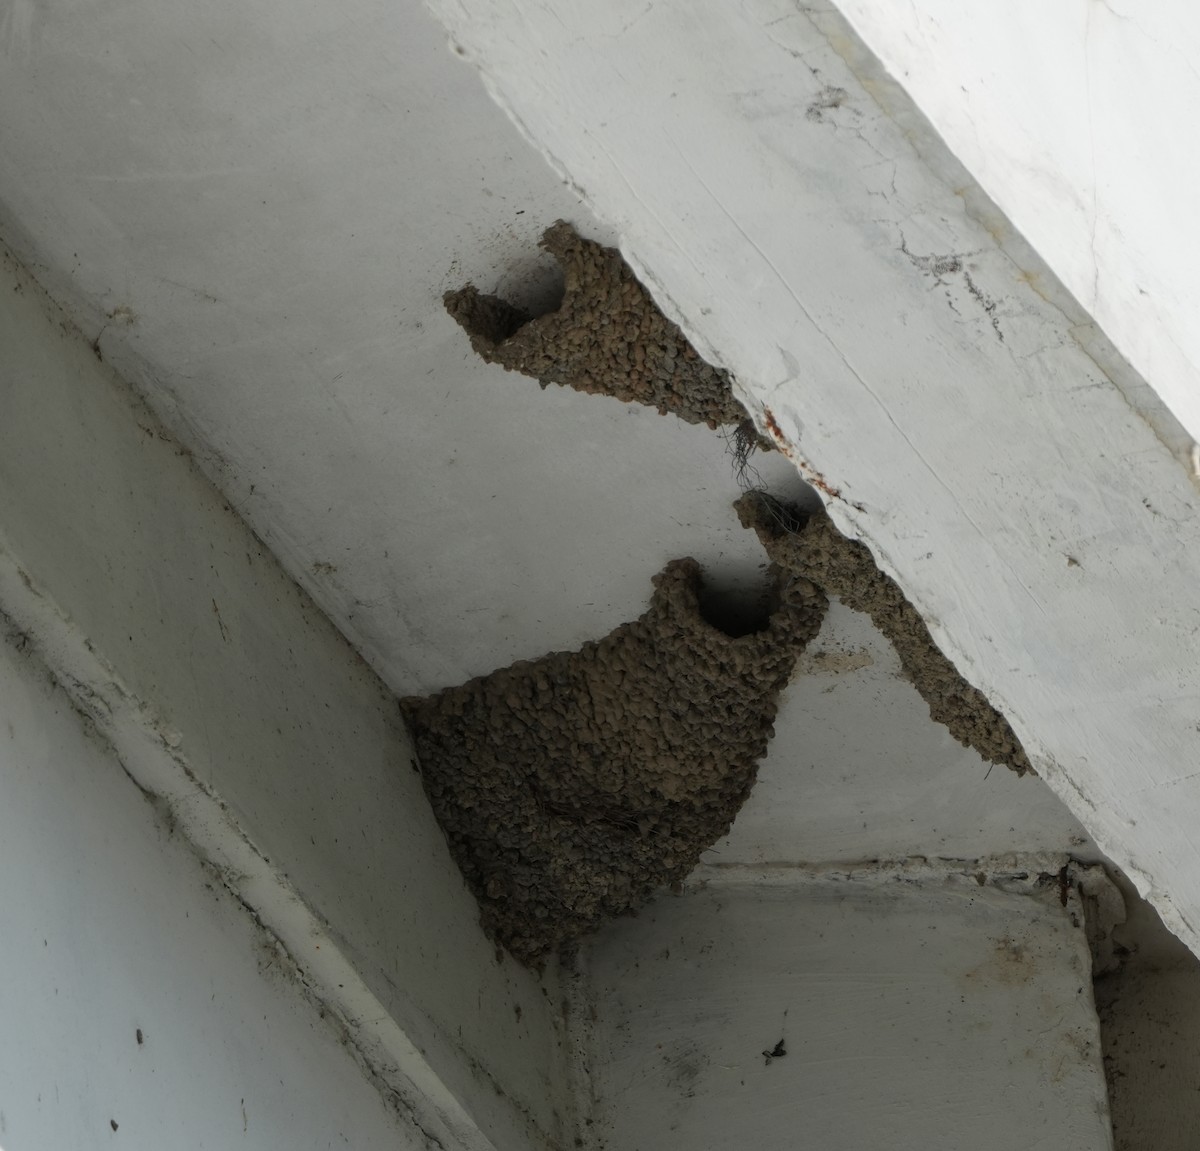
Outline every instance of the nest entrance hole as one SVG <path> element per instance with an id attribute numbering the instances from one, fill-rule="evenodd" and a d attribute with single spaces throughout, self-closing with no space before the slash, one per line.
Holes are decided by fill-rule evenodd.
<path id="1" fill-rule="evenodd" d="M 512 264 L 496 284 L 494 295 L 506 301 L 515 309 L 526 315 L 530 321 L 559 312 L 566 298 L 566 281 L 564 269 L 559 263 L 545 254 L 540 253 L 517 261 Z"/>
<path id="2" fill-rule="evenodd" d="M 558 312 L 564 303 L 566 291 L 565 274 L 556 262 L 540 259 L 526 261 L 512 267 L 499 281 L 495 294 L 482 294 L 472 283 L 455 292 L 447 292 L 443 298 L 446 308 L 474 341 L 479 340 L 488 345 L 499 345 L 510 339 L 535 320 Z"/>
<path id="3" fill-rule="evenodd" d="M 700 615 L 704 621 L 728 637 L 736 639 L 766 631 L 769 627 L 772 614 L 779 604 L 779 596 L 775 583 L 750 583 L 746 582 L 711 585 L 706 581 L 701 587 L 698 599 Z"/>

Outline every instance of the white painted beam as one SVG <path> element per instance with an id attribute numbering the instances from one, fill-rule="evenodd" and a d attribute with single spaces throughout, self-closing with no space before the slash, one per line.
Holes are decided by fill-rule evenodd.
<path id="1" fill-rule="evenodd" d="M 898 579 L 958 668 L 1008 715 L 1038 768 L 1192 948 L 1200 951 L 1200 672 L 1195 655 L 1200 626 L 1200 524 L 1179 430 L 1113 356 L 1041 263 L 1022 245 L 831 9 L 772 0 L 729 5 L 629 0 L 584 8 L 557 0 L 432 0 L 461 55 L 469 58 L 527 136 L 623 238 L 625 255 L 705 354 L 734 372 L 747 402 L 805 474 L 825 491 L 838 524 L 869 543 L 882 567 Z"/>
<path id="2" fill-rule="evenodd" d="M 1200 282 L 1195 259 L 1200 229 L 1193 205 L 1200 165 L 1194 149 L 1178 146 L 1179 119 L 1200 103 L 1200 11 L 1187 0 L 1161 0 L 1149 5 L 1116 0 L 1072 0 L 1048 5 L 1036 0 L 1015 0 L 1002 4 L 966 5 L 947 0 L 898 5 L 887 0 L 838 0 L 842 11 L 892 74 L 898 77 L 947 143 L 1139 371 L 1147 376 L 1195 438 L 1200 439 L 1200 333 L 1194 320 L 1200 303 Z"/>

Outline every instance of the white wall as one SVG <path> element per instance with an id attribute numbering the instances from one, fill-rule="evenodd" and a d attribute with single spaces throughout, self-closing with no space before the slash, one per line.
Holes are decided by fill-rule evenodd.
<path id="1" fill-rule="evenodd" d="M 1081 825 L 1043 780 L 986 764 L 974 750 L 959 745 L 944 727 L 930 720 L 928 706 L 904 675 L 894 648 L 865 617 L 834 601 L 818 636 L 801 657 L 792 678 L 781 695 L 775 734 L 759 767 L 756 784 L 729 833 L 704 858 L 710 865 L 825 864 L 920 857 L 968 860 L 1017 852 L 1065 852 L 1077 859 L 1095 860 L 1097 851 Z"/>
<path id="2" fill-rule="evenodd" d="M 942 0 L 899 5 L 881 0 L 838 0 L 838 6 L 930 120 L 965 166 L 1186 425 L 1200 440 L 1200 334 L 1194 320 L 1200 304 L 1200 277 L 1192 254 L 1200 247 L 1200 226 L 1194 210 L 1194 191 L 1200 178 L 1200 157 L 1180 137 L 1200 101 L 1200 9 L 1184 0 L 1139 4 L 1122 0 L 1010 0 L 1004 3 L 965 4 Z"/>
<path id="3" fill-rule="evenodd" d="M 432 1146 L 370 1083 L 335 1029 L 301 993 L 288 961 L 180 836 L 174 835 L 91 727 L 52 684 L 29 642 L 8 628 L 0 647 L 0 917 L 5 925 L 0 935 L 0 1010 L 5 1037 L 0 1046 L 0 1146 L 6 1151 L 53 1151 L 114 1147 L 161 1151 L 165 1148 L 419 1149 Z"/>
<path id="4" fill-rule="evenodd" d="M 252 877 L 235 868 L 229 883 L 272 928 L 316 932 L 311 943 L 292 942 L 323 997 L 342 1006 L 383 1042 L 375 1061 L 416 1107 L 427 1103 L 455 1128 L 477 1124 L 499 1147 L 522 1147 L 555 1138 L 567 1120 L 561 1088 L 564 1072 L 559 1007 L 553 986 L 496 953 L 429 809 L 394 699 L 196 469 L 190 459 L 21 270 L 5 256 L 0 264 L 0 406 L 0 607 L 35 635 L 83 708 L 145 758 L 138 783 L 162 795 L 188 833 L 252 862 Z M 344 1003 L 342 981 L 312 967 L 320 944 L 339 955 L 364 985 L 358 1005 Z M 297 894 L 311 920 L 291 914 Z"/>
<path id="5" fill-rule="evenodd" d="M 1089 956 L 1076 905 L 1061 907 L 1056 890 L 1037 896 L 1035 883 L 939 872 L 865 869 L 848 876 L 777 870 L 769 877 L 748 868 L 737 881 L 706 881 L 703 868 L 682 898 L 661 897 L 636 918 L 610 925 L 584 958 L 579 1016 L 594 1102 L 588 1147 L 625 1151 L 716 1151 L 724 1148 L 921 1151 L 1011 1151 L 1016 1148 L 1098 1151 L 1111 1146 L 1097 1020 L 1091 997 Z M 782 1038 L 786 1055 L 765 1058 Z"/>

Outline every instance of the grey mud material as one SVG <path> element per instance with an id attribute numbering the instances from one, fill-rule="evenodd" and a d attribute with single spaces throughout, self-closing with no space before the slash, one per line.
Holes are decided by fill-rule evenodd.
<path id="1" fill-rule="evenodd" d="M 469 335 L 472 347 L 484 360 L 537 379 L 544 387 L 552 383 L 654 407 L 662 414 L 671 413 L 690 423 L 713 427 L 742 424 L 748 416 L 732 393 L 729 376 L 701 359 L 676 325 L 665 317 L 616 250 L 580 237 L 568 222 L 558 221 L 545 232 L 539 245 L 553 256 L 563 271 L 566 289 L 558 311 L 535 317 L 495 296 L 481 294 L 472 284 L 444 295 L 445 308 Z"/>
<path id="2" fill-rule="evenodd" d="M 483 928 L 519 960 L 536 965 L 613 917 L 637 909 L 657 889 L 685 879 L 706 849 L 727 832 L 751 788 L 772 731 L 778 698 L 800 653 L 820 628 L 829 595 L 868 615 L 894 645 L 906 673 L 929 706 L 931 717 L 987 759 L 1024 774 L 1031 766 L 1008 722 L 953 668 L 897 585 L 877 568 L 867 547 L 840 534 L 824 512 L 805 515 L 760 492 L 748 492 L 734 504 L 743 525 L 755 530 L 771 561 L 773 607 L 756 631 L 731 636 L 703 616 L 699 565 L 692 559 L 674 560 L 655 578 L 651 606 L 640 618 L 579 649 L 519 663 L 426 698 L 401 700 L 431 805 L 481 910 Z M 468 284 L 443 300 L 481 358 L 540 380 L 648 405 L 694 424 L 735 425 L 743 454 L 765 445 L 731 391 L 729 376 L 702 361 L 675 324 L 665 318 L 616 250 L 588 241 L 561 220 L 546 231 L 540 243 L 562 267 L 566 289 L 558 311 L 537 317 Z"/>
<path id="3" fill-rule="evenodd" d="M 933 720 L 944 725 L 960 743 L 976 750 L 986 761 L 1007 766 L 1022 776 L 1032 768 L 1012 727 L 978 689 L 967 683 L 935 644 L 923 620 L 895 582 L 878 569 L 867 546 L 842 535 L 823 511 L 802 519 L 790 509 L 763 492 L 747 492 L 734 504 L 743 525 L 754 529 L 774 565 L 798 579 L 810 581 L 854 610 L 866 613 L 894 646 L 907 676 L 928 705 Z"/>
<path id="4" fill-rule="evenodd" d="M 659 887 L 679 882 L 693 870 L 701 853 L 727 831 L 751 788 L 772 732 L 778 697 L 802 649 L 819 631 L 828 601 L 811 582 L 776 573 L 774 604 L 761 629 L 734 638 L 705 620 L 700 609 L 700 566 L 691 558 L 672 561 L 656 578 L 650 607 L 640 618 L 575 651 L 524 661 L 427 698 L 410 698 L 400 702 L 415 743 L 426 790 L 456 860 L 480 904 L 482 925 L 495 940 L 528 965 L 568 946 L 609 918 L 636 909 Z"/>

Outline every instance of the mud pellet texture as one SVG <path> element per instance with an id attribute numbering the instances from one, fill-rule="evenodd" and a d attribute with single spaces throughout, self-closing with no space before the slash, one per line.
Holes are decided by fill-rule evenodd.
<path id="1" fill-rule="evenodd" d="M 648 612 L 579 650 L 519 663 L 430 697 L 402 700 L 429 798 L 456 860 L 480 904 L 482 923 L 490 935 L 523 962 L 535 964 L 611 918 L 639 907 L 655 889 L 683 880 L 704 851 L 726 832 L 750 790 L 773 729 L 777 701 L 798 656 L 819 629 L 828 601 L 811 582 L 778 574 L 775 605 L 763 629 L 734 639 L 707 622 L 700 613 L 700 566 L 691 558 L 672 561 L 656 578 Z"/>
<path id="2" fill-rule="evenodd" d="M 474 350 L 486 361 L 535 378 L 544 386 L 556 384 L 650 406 L 694 424 L 738 425 L 748 417 L 732 392 L 728 374 L 704 362 L 672 321 L 665 317 L 616 250 L 583 238 L 566 222 L 558 221 L 545 232 L 540 244 L 561 266 L 565 282 L 564 297 L 558 311 L 534 318 L 497 297 L 482 294 L 471 284 L 443 296 L 446 309 L 467 332 Z"/>
<path id="3" fill-rule="evenodd" d="M 1012 727 L 979 690 L 967 682 L 936 646 L 925 623 L 895 582 L 878 569 L 867 546 L 843 536 L 823 511 L 804 519 L 763 492 L 748 492 L 735 503 L 742 524 L 755 530 L 773 563 L 796 577 L 809 580 L 853 609 L 868 614 L 876 626 L 894 645 L 906 674 L 928 705 L 932 720 L 945 725 L 957 741 L 976 750 L 985 759 L 1025 775 L 1032 767 Z"/>

